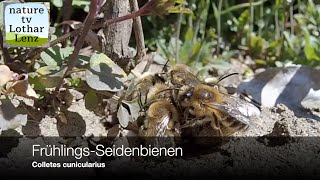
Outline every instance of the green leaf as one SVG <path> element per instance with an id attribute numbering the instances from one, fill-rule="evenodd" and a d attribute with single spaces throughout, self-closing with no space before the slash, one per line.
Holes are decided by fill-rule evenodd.
<path id="1" fill-rule="evenodd" d="M 51 66 L 61 66 L 64 60 L 73 52 L 74 48 L 75 47 L 70 47 L 62 48 L 58 46 L 54 46 L 54 47 L 49 48 L 44 51 L 40 54 L 40 56 L 46 65 Z"/>
<path id="2" fill-rule="evenodd" d="M 153 6 L 152 13 L 156 15 L 165 15 L 169 13 L 192 13 L 188 8 L 184 8 L 183 5 L 187 4 L 181 0 L 157 0 L 157 1 L 153 3 L 157 5 Z"/>
<path id="3" fill-rule="evenodd" d="M 127 127 L 129 122 L 133 122 L 137 120 L 140 114 L 139 115 L 140 109 L 140 107 L 138 102 L 138 98 L 137 98 L 132 101 L 123 101 L 119 107 L 118 112 L 117 110 L 117 115 L 120 125 L 125 128 L 126 127 Z"/>
<path id="4" fill-rule="evenodd" d="M 281 43 L 281 40 L 274 40 L 276 41 L 272 41 L 270 44 L 268 48 L 270 51 L 277 48 Z"/>
<path id="5" fill-rule="evenodd" d="M 83 55 L 79 55 L 78 58 L 77 65 L 85 65 L 89 63 L 90 59 L 90 57 Z"/>
<path id="6" fill-rule="evenodd" d="M 40 82 L 40 78 L 38 74 L 34 72 L 33 73 L 29 73 L 28 76 L 29 76 L 28 80 L 31 85 L 32 85 L 34 90 L 41 90 L 39 91 L 45 90 L 46 87 Z"/>
<path id="7" fill-rule="evenodd" d="M 63 6 L 63 0 L 52 0 L 52 4 L 57 7 L 60 8 Z"/>
<path id="8" fill-rule="evenodd" d="M 313 0 L 308 0 L 307 8 L 307 12 L 312 15 L 315 8 L 315 6 L 313 2 Z"/>
<path id="9" fill-rule="evenodd" d="M 70 80 L 70 86 L 75 87 L 80 87 L 82 85 L 82 81 L 81 78 L 74 78 Z"/>
<path id="10" fill-rule="evenodd" d="M 309 32 L 306 30 L 304 30 L 305 40 L 305 47 L 304 49 L 307 60 L 320 60 L 320 56 L 316 53 L 316 44 L 311 41 L 311 38 Z"/>
<path id="11" fill-rule="evenodd" d="M 67 68 L 68 67 L 56 67 L 58 69 L 54 69 L 55 67 L 55 66 L 51 67 L 49 66 L 45 66 L 43 67 L 38 69 L 32 78 L 32 83 L 30 84 L 33 84 L 38 87 L 34 89 L 36 89 L 41 88 L 38 90 L 42 90 L 44 88 L 51 88 L 56 87 L 61 79 Z"/>
<path id="12" fill-rule="evenodd" d="M 120 125 L 125 128 L 128 126 L 130 119 L 129 121 L 130 117 L 129 110 L 126 108 L 125 108 L 123 104 L 121 104 L 117 112 L 117 117 Z"/>
<path id="13" fill-rule="evenodd" d="M 250 11 L 248 10 L 244 10 L 241 14 L 238 19 L 238 23 L 237 25 L 238 29 L 242 29 L 240 30 L 244 29 L 245 25 L 248 24 L 249 24 L 250 18 Z"/>
<path id="14" fill-rule="evenodd" d="M 90 1 L 84 0 L 73 0 L 72 5 L 79 6 L 89 6 L 90 5 Z"/>
<path id="15" fill-rule="evenodd" d="M 187 5 L 188 3 L 184 0 L 175 0 L 175 4 L 176 3 L 180 5 Z"/>
<path id="16" fill-rule="evenodd" d="M 86 72 L 86 81 L 90 87 L 96 90 L 101 90 L 115 92 L 119 91 L 124 89 L 124 82 L 126 81 L 127 77 L 126 73 L 107 56 L 105 54 L 101 53 L 96 53 L 91 57 L 90 62 L 90 67 Z"/>
<path id="17" fill-rule="evenodd" d="M 131 123 L 132 122 L 133 122 L 137 120 L 140 115 L 140 112 L 141 108 L 138 101 L 138 98 L 135 99 L 131 101 L 122 101 L 122 104 L 126 104 L 129 109 L 131 118 L 129 119 Z"/>
<path id="18" fill-rule="evenodd" d="M 218 19 L 220 13 L 218 9 L 215 4 L 215 3 L 212 4 L 214 11 L 214 15 L 215 19 Z"/>
<path id="19" fill-rule="evenodd" d="M 192 41 L 193 39 L 194 34 L 192 29 L 190 26 L 185 34 L 185 38 L 184 36 L 185 40 L 185 42 Z"/>
<path id="20" fill-rule="evenodd" d="M 72 5 L 74 6 L 78 6 L 82 8 L 84 8 L 82 9 L 86 12 L 89 12 L 89 9 L 90 1 L 84 0 L 73 0 Z"/>
<path id="21" fill-rule="evenodd" d="M 44 66 L 40 68 L 35 71 L 40 75 L 47 75 L 55 73 L 59 71 L 60 69 L 60 67 L 56 66 Z"/>
<path id="22" fill-rule="evenodd" d="M 261 65 L 267 65 L 267 64 L 266 60 L 262 59 L 257 59 L 255 60 L 256 64 Z"/>
<path id="23" fill-rule="evenodd" d="M 177 13 L 192 14 L 193 13 L 190 9 L 177 6 L 173 7 L 171 7 L 166 10 L 170 13 Z"/>
<path id="24" fill-rule="evenodd" d="M 95 92 L 91 90 L 86 93 L 84 98 L 85 104 L 86 109 L 91 110 L 92 110 L 97 106 L 98 102 L 98 98 Z"/>
<path id="25" fill-rule="evenodd" d="M 250 42 L 250 44 L 249 45 L 251 50 L 252 48 L 255 53 L 259 53 L 263 50 L 264 44 L 264 39 L 259 36 L 253 35 L 251 35 Z"/>

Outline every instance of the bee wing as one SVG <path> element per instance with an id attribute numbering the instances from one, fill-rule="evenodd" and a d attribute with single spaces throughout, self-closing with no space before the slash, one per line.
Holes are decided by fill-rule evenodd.
<path id="1" fill-rule="evenodd" d="M 159 137 L 163 137 L 167 128 L 170 118 L 167 114 L 166 116 L 162 117 L 161 121 L 156 128 L 157 131 L 156 136 Z"/>
<path id="2" fill-rule="evenodd" d="M 186 85 L 193 86 L 194 86 L 201 83 L 201 81 L 197 78 L 199 77 L 197 77 L 191 73 L 189 71 L 189 77 L 185 79 L 186 83 Z"/>
<path id="3" fill-rule="evenodd" d="M 224 95 L 224 102 L 220 103 L 210 102 L 212 103 L 207 103 L 208 106 L 226 113 L 233 117 L 239 121 L 245 124 L 254 126 L 255 125 L 251 122 L 250 117 L 254 114 L 258 114 L 258 112 L 261 112 L 255 106 L 248 102 L 239 98 L 238 98 L 231 96 Z"/>
<path id="4" fill-rule="evenodd" d="M 164 147 L 168 142 L 167 143 L 168 139 L 165 137 L 165 133 L 168 126 L 169 120 L 170 122 L 170 116 L 166 115 L 167 116 L 162 117 L 161 121 L 156 128 L 156 135 L 155 139 L 154 144 L 156 147 Z"/>

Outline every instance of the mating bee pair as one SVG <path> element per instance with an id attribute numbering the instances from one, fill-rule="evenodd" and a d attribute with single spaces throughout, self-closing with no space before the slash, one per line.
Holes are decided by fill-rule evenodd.
<path id="1" fill-rule="evenodd" d="M 140 129 L 139 135 L 148 138 L 152 137 L 156 138 L 157 144 L 161 143 L 161 138 L 173 138 L 172 140 L 188 134 L 188 129 L 194 130 L 198 127 L 209 125 L 211 129 L 211 133 L 204 135 L 200 132 L 193 131 L 190 136 L 227 136 L 244 129 L 251 125 L 251 121 L 247 113 L 240 110 L 253 106 L 248 102 L 236 97 L 229 95 L 225 89 L 217 83 L 209 84 L 204 83 L 197 78 L 190 70 L 188 66 L 181 64 L 177 64 L 169 69 L 164 75 L 147 75 L 140 79 L 137 85 L 137 91 L 139 95 L 139 100 L 141 108 L 145 113 L 145 117 Z M 219 78 L 222 80 L 228 76 Z"/>

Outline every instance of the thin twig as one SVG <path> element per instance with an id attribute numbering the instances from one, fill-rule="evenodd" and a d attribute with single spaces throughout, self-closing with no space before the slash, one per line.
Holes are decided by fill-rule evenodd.
<path id="1" fill-rule="evenodd" d="M 75 46 L 73 53 L 70 55 L 68 63 L 68 67 L 56 88 L 53 94 L 55 98 L 55 96 L 59 90 L 63 82 L 65 77 L 67 76 L 69 71 L 73 69 L 73 68 L 76 64 L 76 61 L 78 57 L 79 52 L 82 47 L 86 37 L 90 29 L 94 22 L 99 10 L 100 6 L 100 2 L 98 2 L 102 0 L 92 0 L 90 6 L 89 14 L 88 14 L 86 19 L 84 23 L 83 22 L 84 26 L 81 32 L 81 34 Z"/>
<path id="2" fill-rule="evenodd" d="M 82 27 L 72 31 L 71 32 L 61 36 L 58 38 L 50 42 L 49 48 L 50 47 L 55 46 L 57 44 L 65 40 L 70 37 L 73 37 L 79 34 L 81 31 L 83 27 Z M 27 52 L 27 53 L 20 56 L 13 58 L 16 60 L 26 61 L 28 59 L 34 56 L 35 56 L 43 51 L 48 48 L 36 48 L 31 51 Z"/>
<path id="3" fill-rule="evenodd" d="M 119 101 L 120 97 L 111 93 L 107 91 L 94 91 L 98 94 L 99 94 L 107 96 L 107 97 L 112 99 L 116 101 Z M 88 91 L 91 89 L 81 88 L 78 87 L 73 89 L 80 91 L 78 90 L 83 91 Z"/>
<path id="4" fill-rule="evenodd" d="M 137 52 L 135 59 L 137 64 L 141 61 L 146 54 L 145 46 L 143 29 L 140 16 L 133 18 L 133 28 L 135 36 Z M 137 0 L 131 0 L 130 3 L 131 9 L 132 7 L 132 12 L 136 12 L 140 9 L 139 8 Z"/>

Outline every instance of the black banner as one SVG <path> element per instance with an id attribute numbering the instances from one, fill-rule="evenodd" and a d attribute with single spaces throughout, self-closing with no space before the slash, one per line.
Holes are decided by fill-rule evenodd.
<path id="1" fill-rule="evenodd" d="M 0 137 L 0 167 L 1 175 L 46 175 L 50 174 L 55 175 L 80 175 L 121 176 L 125 175 L 149 177 L 176 176 L 213 175 L 273 175 L 277 176 L 286 175 L 319 176 L 320 172 L 320 138 L 316 137 L 232 137 L 223 139 L 215 137 L 201 137 L 186 139 L 179 139 L 161 138 L 150 138 L 142 140 L 140 138 L 126 137 L 111 138 L 101 137 L 72 137 L 68 138 L 56 137 Z"/>

